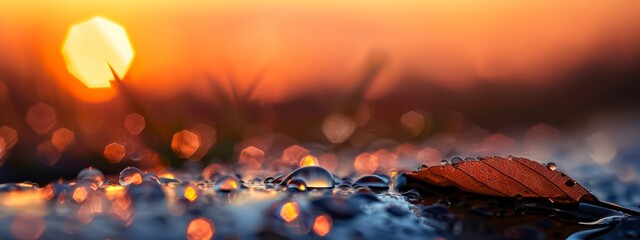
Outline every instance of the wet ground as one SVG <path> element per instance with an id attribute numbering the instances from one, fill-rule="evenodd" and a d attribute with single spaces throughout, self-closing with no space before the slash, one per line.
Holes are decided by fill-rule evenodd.
<path id="1" fill-rule="evenodd" d="M 250 178 L 213 171 L 187 169 L 159 177 L 133 168 L 124 169 L 119 176 L 105 176 L 96 169 L 85 169 L 71 182 L 60 181 L 41 187 L 28 183 L 1 184 L 0 239 L 27 239 L 31 238 L 54 239 L 76 238 L 87 239 L 295 239 L 317 238 L 342 239 L 575 239 L 593 238 L 614 239 L 640 238 L 640 218 L 618 211 L 588 204 L 554 205 L 547 201 L 494 198 L 461 192 L 455 189 L 430 187 L 409 177 L 404 173 L 392 172 L 393 177 L 385 174 L 339 177 L 318 166 L 307 166 L 282 174 L 255 175 Z M 625 190 L 633 192 L 636 185 L 628 184 Z M 605 184 L 595 185 L 596 192 L 602 191 Z"/>

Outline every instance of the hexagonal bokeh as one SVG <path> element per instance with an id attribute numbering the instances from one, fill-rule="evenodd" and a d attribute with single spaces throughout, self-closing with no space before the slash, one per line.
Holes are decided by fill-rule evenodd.
<path id="1" fill-rule="evenodd" d="M 415 111 L 409 111 L 401 116 L 400 121 L 401 125 L 406 129 L 413 135 L 418 135 L 424 130 L 425 126 L 425 117 L 421 114 Z"/>
<path id="2" fill-rule="evenodd" d="M 354 169 L 361 175 L 371 174 L 375 172 L 375 171 L 378 167 L 379 161 L 377 157 L 368 153 L 365 152 L 360 154 L 355 158 L 354 163 Z"/>
<path id="3" fill-rule="evenodd" d="M 335 113 L 326 117 L 323 122 L 322 126 L 322 130 L 324 134 L 330 142 L 335 143 L 341 143 L 351 136 L 355 130 L 356 124 L 351 118 L 345 115 L 339 113 Z"/>
<path id="4" fill-rule="evenodd" d="M 253 146 L 249 146 L 241 151 L 239 158 L 239 165 L 240 165 L 245 168 L 254 169 L 259 169 L 262 164 L 263 163 L 265 158 L 265 152 Z"/>
<path id="5" fill-rule="evenodd" d="M 13 147 L 17 142 L 18 140 L 18 136 L 16 130 L 7 126 L 3 126 L 1 127 L 0 128 L 0 137 L 4 139 L 5 145 L 5 149 L 9 149 Z"/>
<path id="6" fill-rule="evenodd" d="M 126 151 L 125 147 L 121 144 L 117 143 L 111 143 L 106 146 L 104 150 L 104 155 L 107 160 L 112 163 L 117 163 L 121 161 L 125 156 L 126 155 Z"/>
<path id="7" fill-rule="evenodd" d="M 50 141 L 45 141 L 47 142 L 42 143 L 37 147 L 36 152 L 37 155 L 44 165 L 51 166 L 55 164 L 62 156 L 62 154 L 60 150 Z"/>
<path id="8" fill-rule="evenodd" d="M 1 166 L 3 162 L 2 163 L 2 158 L 4 157 L 6 149 L 7 149 L 6 144 L 4 138 L 3 139 L 0 135 L 0 166 Z"/>
<path id="9" fill-rule="evenodd" d="M 68 129 L 64 128 L 61 128 L 54 131 L 52 136 L 51 141 L 60 151 L 62 151 L 69 145 L 74 141 L 75 136 L 74 132 Z"/>
<path id="10" fill-rule="evenodd" d="M 186 130 L 184 130 L 174 134 L 172 139 L 171 146 L 172 150 L 181 158 L 189 158 L 194 155 L 194 154 L 200 146 L 200 141 L 198 135 Z"/>
<path id="11" fill-rule="evenodd" d="M 145 120 L 145 118 L 139 114 L 135 113 L 131 113 L 125 117 L 124 127 L 133 135 L 137 135 L 141 133 L 144 129 L 146 125 Z"/>
<path id="12" fill-rule="evenodd" d="M 310 154 L 309 150 L 298 145 L 294 145 L 287 148 L 283 151 L 282 158 L 283 161 L 288 164 L 296 164 L 296 165 L 306 156 Z"/>
<path id="13" fill-rule="evenodd" d="M 53 128 L 57 121 L 56 112 L 54 108 L 46 104 L 42 103 L 37 103 L 30 107 L 27 112 L 26 121 L 29 126 L 38 134 L 45 134 Z"/>
<path id="14" fill-rule="evenodd" d="M 84 83 L 88 87 L 92 88 L 109 87 L 111 81 L 114 77 L 109 66 L 122 79 L 127 71 L 134 56 L 134 52 L 124 28 L 102 17 L 95 17 L 95 18 L 78 24 L 71 27 L 63 46 L 62 51 L 69 72 Z"/>
<path id="15" fill-rule="evenodd" d="M 371 154 L 374 156 L 378 159 L 378 166 L 376 170 L 377 171 L 385 173 L 389 173 L 392 170 L 396 169 L 398 165 L 398 159 L 396 155 L 388 151 L 384 150 L 379 150 Z"/>

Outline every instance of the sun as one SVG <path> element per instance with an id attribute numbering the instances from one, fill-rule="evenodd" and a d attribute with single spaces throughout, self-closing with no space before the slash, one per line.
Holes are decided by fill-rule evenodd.
<path id="1" fill-rule="evenodd" d="M 124 28 L 117 24 L 101 17 L 96 17 L 92 19 L 78 24 L 71 27 L 62 48 L 62 54 L 64 58 L 69 72 L 74 76 L 85 84 L 88 88 L 106 88 L 110 87 L 110 81 L 114 79 L 110 66 L 119 78 L 123 78 L 128 70 L 134 56 L 134 51 Z"/>

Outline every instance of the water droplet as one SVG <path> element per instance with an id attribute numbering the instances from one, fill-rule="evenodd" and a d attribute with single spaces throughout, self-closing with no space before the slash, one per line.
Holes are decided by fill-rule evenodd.
<path id="1" fill-rule="evenodd" d="M 142 183 L 143 179 L 143 172 L 137 168 L 133 167 L 128 167 L 123 170 L 120 173 L 119 177 L 119 181 L 120 185 L 125 186 L 132 184 L 138 184 Z"/>
<path id="2" fill-rule="evenodd" d="M 299 191 L 303 192 L 307 190 L 307 187 L 305 183 L 302 179 L 291 179 L 287 185 L 287 188 L 290 190 Z"/>
<path id="3" fill-rule="evenodd" d="M 190 221 L 186 231 L 186 236 L 188 240 L 199 240 L 212 239 L 215 233 L 215 226 L 212 221 L 208 219 L 203 217 L 199 217 Z"/>
<path id="4" fill-rule="evenodd" d="M 455 157 L 451 158 L 451 164 L 456 164 L 460 163 L 464 161 L 462 158 L 458 157 Z"/>
<path id="5" fill-rule="evenodd" d="M 238 190 L 241 186 L 240 185 L 240 181 L 236 178 L 232 176 L 225 176 L 218 179 L 215 184 L 214 187 L 215 190 L 221 192 L 229 192 Z"/>
<path id="6" fill-rule="evenodd" d="M 194 154 L 200 146 L 200 141 L 198 135 L 186 130 L 184 130 L 174 134 L 172 139 L 171 146 L 172 150 L 181 158 L 189 158 L 194 155 Z"/>
<path id="7" fill-rule="evenodd" d="M 253 146 L 249 146 L 241 151 L 239 158 L 239 166 L 240 164 L 243 168 L 252 169 L 259 169 L 263 163 L 265 158 L 265 152 Z"/>
<path id="8" fill-rule="evenodd" d="M 179 180 L 171 178 L 166 178 L 160 177 L 159 179 L 161 184 L 163 185 L 174 184 L 179 184 L 180 182 Z"/>
<path id="9" fill-rule="evenodd" d="M 102 184 L 105 180 L 106 179 L 104 175 L 100 170 L 90 167 L 89 167 L 80 171 L 77 176 L 77 179 L 79 182 L 84 181 L 90 181 L 96 184 Z"/>
<path id="10" fill-rule="evenodd" d="M 151 181 L 155 182 L 159 184 L 163 184 L 162 183 L 159 177 L 152 173 L 145 173 L 143 176 L 143 181 Z"/>
<path id="11" fill-rule="evenodd" d="M 212 181 L 219 177 L 223 175 L 223 172 L 224 168 L 222 165 L 214 163 L 215 164 L 211 164 L 204 168 L 202 172 L 202 178 L 207 181 Z"/>
<path id="12" fill-rule="evenodd" d="M 573 180 L 570 179 L 566 181 L 565 184 L 566 186 L 571 187 L 575 186 L 576 184 L 577 183 Z"/>
<path id="13" fill-rule="evenodd" d="M 553 171 L 555 171 L 557 169 L 557 165 L 553 162 L 550 162 L 546 164 L 547 168 Z"/>
<path id="14" fill-rule="evenodd" d="M 449 162 L 448 161 L 443 159 L 443 160 L 440 161 L 440 165 L 443 166 L 449 164 Z"/>
<path id="15" fill-rule="evenodd" d="M 275 178 L 273 177 L 266 177 L 263 181 L 263 183 L 272 183 Z"/>
<path id="16" fill-rule="evenodd" d="M 318 188 L 334 188 L 334 183 L 333 176 L 330 172 L 323 168 L 319 166 L 309 166 L 297 169 L 292 172 L 282 180 L 282 183 L 287 183 L 293 179 L 300 179 L 306 184 L 307 188 L 313 189 Z"/>
<path id="17" fill-rule="evenodd" d="M 385 190 L 389 188 L 388 182 L 386 181 L 382 178 L 376 175 L 366 175 L 356 180 L 353 184 L 354 187 L 363 186 L 365 186 L 373 190 Z"/>
<path id="18" fill-rule="evenodd" d="M 519 194 L 516 194 L 515 197 L 517 200 L 522 200 L 523 199 L 523 195 Z"/>

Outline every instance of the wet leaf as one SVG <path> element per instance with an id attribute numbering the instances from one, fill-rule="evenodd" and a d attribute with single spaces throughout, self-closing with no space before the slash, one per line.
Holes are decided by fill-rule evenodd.
<path id="1" fill-rule="evenodd" d="M 549 169 L 546 165 L 524 158 L 511 157 L 506 158 L 496 157 L 483 158 L 478 160 L 469 160 L 438 166 L 423 168 L 413 174 L 412 177 L 432 185 L 443 187 L 452 186 L 467 192 L 499 197 L 512 197 L 517 199 L 528 198 L 538 198 L 547 199 L 553 202 L 562 203 L 593 202 L 598 202 L 597 198 L 586 189 L 562 172 Z"/>

